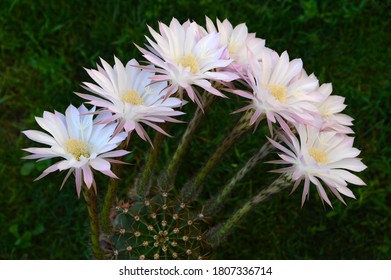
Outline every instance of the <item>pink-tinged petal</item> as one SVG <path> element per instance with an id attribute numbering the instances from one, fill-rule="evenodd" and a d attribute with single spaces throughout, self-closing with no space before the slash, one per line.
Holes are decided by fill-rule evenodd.
<path id="1" fill-rule="evenodd" d="M 205 77 L 206 77 L 209 79 L 219 81 L 232 82 L 230 81 L 236 80 L 240 78 L 237 74 L 230 72 L 226 71 L 223 71 L 219 72 L 209 72 L 205 73 Z"/>
<path id="2" fill-rule="evenodd" d="M 101 63 L 103 67 L 104 68 L 106 73 L 110 80 L 111 81 L 116 81 L 113 83 L 111 83 L 112 86 L 117 93 L 119 91 L 119 87 L 117 83 L 118 81 L 116 75 L 116 73 L 114 73 L 114 70 L 104 59 L 100 58 Z"/>
<path id="3" fill-rule="evenodd" d="M 177 98 L 167 98 L 166 100 L 162 101 L 161 101 L 160 105 L 163 106 L 165 106 L 173 108 L 179 107 L 183 105 L 184 105 L 184 101 Z M 181 113 L 183 114 L 185 113 L 179 112 L 177 113 Z"/>
<path id="4" fill-rule="evenodd" d="M 110 170 L 111 166 L 109 162 L 105 159 L 103 159 L 99 157 L 92 159 L 89 161 L 91 167 L 96 170 L 101 171 L 101 172 L 104 171 Z"/>
<path id="5" fill-rule="evenodd" d="M 127 77 L 125 68 L 121 61 L 115 56 L 114 55 L 115 66 L 114 66 L 116 71 L 115 71 L 117 75 L 118 87 L 119 91 L 123 90 L 127 88 Z"/>
<path id="6" fill-rule="evenodd" d="M 303 207 L 306 198 L 309 193 L 309 189 L 310 181 L 308 178 L 305 178 L 304 186 L 302 196 L 302 203 L 301 203 Z"/>
<path id="7" fill-rule="evenodd" d="M 339 193 L 340 191 L 340 193 L 345 195 L 346 196 L 353 198 L 355 198 L 355 196 L 352 191 L 348 188 L 344 186 L 340 186 L 336 188 Z"/>
<path id="8" fill-rule="evenodd" d="M 267 122 L 269 130 L 270 133 L 273 138 L 273 129 L 272 125 L 273 119 L 275 123 L 275 121 L 274 117 L 269 118 L 270 116 L 269 114 L 269 117 L 267 112 L 266 114 L 267 118 Z"/>
<path id="9" fill-rule="evenodd" d="M 290 62 L 286 73 L 283 78 L 280 82 L 282 84 L 288 84 L 293 78 L 295 76 L 302 71 L 303 63 L 301 59 L 295 59 Z"/>
<path id="10" fill-rule="evenodd" d="M 101 154 L 102 155 L 99 155 L 100 158 L 119 157 L 129 154 L 131 152 L 124 150 L 115 150 L 117 151 L 113 151 Z"/>
<path id="11" fill-rule="evenodd" d="M 109 101 L 92 95 L 75 92 L 75 94 L 84 99 L 89 100 L 90 100 L 89 104 L 91 104 L 95 106 L 102 107 L 104 108 L 109 106 L 113 103 Z"/>
<path id="12" fill-rule="evenodd" d="M 273 84 L 281 84 L 281 77 L 284 77 L 288 69 L 289 63 L 289 57 L 286 51 L 285 51 L 281 54 L 280 58 L 275 66 L 272 74 L 268 83 Z"/>
<path id="13" fill-rule="evenodd" d="M 355 148 L 343 149 L 344 148 L 339 148 L 334 151 L 336 152 L 329 153 L 329 162 L 332 163 L 339 161 L 346 158 L 356 158 L 361 152 L 361 151 Z"/>
<path id="14" fill-rule="evenodd" d="M 304 176 L 303 172 L 299 169 L 295 169 L 293 173 L 292 174 L 292 179 L 294 180 L 298 180 L 304 177 Z"/>
<path id="15" fill-rule="evenodd" d="M 74 170 L 75 169 L 70 169 L 67 173 L 60 187 L 60 189 L 61 191 L 65 183 L 68 179 L 70 175 L 71 175 Z"/>
<path id="16" fill-rule="evenodd" d="M 82 170 L 79 168 L 75 168 L 75 173 L 74 171 L 75 179 L 76 189 L 78 197 L 80 198 L 80 196 L 82 185 Z"/>
<path id="17" fill-rule="evenodd" d="M 21 149 L 23 150 L 31 153 L 33 154 L 23 157 L 21 158 L 23 159 L 48 159 L 58 157 L 64 157 L 64 155 L 63 153 L 59 153 L 53 148 L 28 148 L 26 149 Z"/>
<path id="18" fill-rule="evenodd" d="M 103 71 L 105 71 L 104 73 L 99 71 L 85 69 L 91 78 L 106 92 L 113 92 L 115 91 L 111 83 L 110 82 L 108 75 L 106 74 L 106 70 Z"/>
<path id="19" fill-rule="evenodd" d="M 344 204 L 345 204 L 346 207 L 347 205 L 345 201 L 338 191 L 333 187 L 330 187 L 329 185 L 329 190 Z"/>
<path id="20" fill-rule="evenodd" d="M 282 159 L 288 163 L 292 163 L 293 164 L 297 161 L 296 159 L 283 154 L 278 154 L 280 157 Z"/>
<path id="21" fill-rule="evenodd" d="M 332 175 L 336 175 L 341 177 L 342 178 L 346 181 L 353 184 L 358 185 L 366 185 L 366 183 L 357 176 L 348 171 L 340 169 L 338 169 L 332 171 Z"/>
<path id="22" fill-rule="evenodd" d="M 118 164 L 130 165 L 132 164 L 119 160 L 107 158 L 106 160 L 110 163 L 113 164 L 111 163 Z"/>
<path id="23" fill-rule="evenodd" d="M 48 114 L 48 112 L 44 112 L 44 118 L 42 118 L 36 117 L 35 119 L 39 126 L 51 134 L 55 139 L 58 143 L 62 143 L 68 139 L 68 135 L 67 130 L 62 121 L 62 120 L 53 114 Z"/>
<path id="24" fill-rule="evenodd" d="M 249 125 L 252 126 L 258 119 L 262 114 L 259 110 L 256 110 L 252 116 L 250 120 L 250 121 Z"/>
<path id="25" fill-rule="evenodd" d="M 59 162 L 58 163 L 58 167 L 59 171 L 61 171 L 69 169 L 75 166 L 73 166 L 73 161 L 71 160 L 64 160 Z"/>
<path id="26" fill-rule="evenodd" d="M 38 161 L 54 158 L 59 156 L 56 154 L 51 155 L 49 154 L 31 154 L 33 155 L 29 155 L 21 158 L 24 159 L 39 159 L 36 161 Z"/>
<path id="27" fill-rule="evenodd" d="M 98 124 L 108 124 L 113 122 L 117 120 L 118 118 L 119 120 L 119 116 L 117 115 L 111 115 L 109 116 L 104 119 L 102 119 L 95 123 Z"/>
<path id="28" fill-rule="evenodd" d="M 80 129 L 81 125 L 80 117 L 80 113 L 78 109 L 72 105 L 70 105 L 66 110 L 65 114 L 67 126 L 68 134 L 70 138 L 79 139 L 81 133 Z"/>
<path id="29" fill-rule="evenodd" d="M 142 121 L 141 122 L 146 124 L 154 129 L 160 133 L 161 133 L 166 136 L 170 137 L 172 136 L 167 133 L 161 128 L 159 126 L 152 123 L 148 121 L 144 120 Z"/>
<path id="30" fill-rule="evenodd" d="M 327 204 L 332 207 L 332 205 L 322 185 L 317 178 L 313 176 L 309 176 L 309 177 L 311 181 L 316 187 L 319 195 L 322 200 L 326 201 Z"/>
<path id="31" fill-rule="evenodd" d="M 124 122 L 123 123 L 123 127 L 126 132 L 130 132 L 134 130 L 136 126 L 136 123 L 133 121 L 126 121 Z M 119 125 L 118 127 L 120 127 Z"/>
<path id="32" fill-rule="evenodd" d="M 248 99 L 254 99 L 254 98 L 253 94 L 251 94 L 245 91 L 241 90 L 234 90 L 232 91 L 233 93 Z"/>
<path id="33" fill-rule="evenodd" d="M 333 168 L 339 168 L 351 170 L 356 172 L 360 172 L 366 169 L 367 167 L 366 165 L 362 163 L 360 159 L 356 158 L 345 158 L 336 162 L 330 163 L 329 162 L 328 167 Z"/>
<path id="34" fill-rule="evenodd" d="M 292 172 L 292 167 L 284 167 L 286 168 L 275 169 L 268 172 L 279 173 L 288 173 Z"/>
<path id="35" fill-rule="evenodd" d="M 246 111 L 253 108 L 253 106 L 254 105 L 250 104 L 237 110 L 231 113 L 231 114 L 235 114 L 241 112 Z M 258 109 L 257 111 L 259 111 Z"/>
<path id="36" fill-rule="evenodd" d="M 204 80 L 199 80 L 194 83 L 199 86 L 205 90 L 217 96 L 227 98 L 227 97 L 215 88 L 211 86 L 211 85 L 208 81 Z"/>
<path id="37" fill-rule="evenodd" d="M 298 179 L 300 180 L 296 180 L 292 189 L 290 193 L 291 194 L 297 189 L 300 184 L 302 180 L 303 179 Z"/>
<path id="38" fill-rule="evenodd" d="M 50 166 L 46 169 L 45 169 L 41 175 L 34 180 L 35 181 L 39 180 L 51 173 L 57 171 L 58 169 L 58 163 L 56 163 Z"/>
<path id="39" fill-rule="evenodd" d="M 117 126 L 114 132 L 113 133 L 112 137 L 114 137 L 118 135 L 124 128 L 127 123 L 128 130 L 125 130 L 127 133 L 132 131 L 134 128 L 134 126 L 129 126 L 128 122 L 129 123 L 132 124 L 133 122 L 124 121 L 120 121 Z"/>
<path id="40" fill-rule="evenodd" d="M 120 179 L 110 170 L 106 170 L 102 171 L 99 171 L 105 175 L 115 179 Z"/>
<path id="41" fill-rule="evenodd" d="M 46 144 L 52 146 L 52 145 L 56 145 L 57 143 L 53 137 L 47 134 L 40 131 L 32 130 L 31 130 L 22 131 L 22 133 L 26 135 L 28 138 L 39 143 Z"/>
<path id="42" fill-rule="evenodd" d="M 135 128 L 136 132 L 139 136 L 142 139 L 149 142 L 151 145 L 152 146 L 153 146 L 152 142 L 148 135 L 144 129 L 140 124 L 136 124 Z"/>
<path id="43" fill-rule="evenodd" d="M 272 145 L 283 152 L 290 156 L 294 158 L 295 156 L 295 154 L 291 151 L 286 148 L 279 143 L 268 137 L 267 138 Z"/>
<path id="44" fill-rule="evenodd" d="M 82 168 L 83 174 L 84 182 L 88 189 L 90 188 L 94 179 L 93 176 L 92 172 L 89 166 L 88 165 L 84 165 Z"/>

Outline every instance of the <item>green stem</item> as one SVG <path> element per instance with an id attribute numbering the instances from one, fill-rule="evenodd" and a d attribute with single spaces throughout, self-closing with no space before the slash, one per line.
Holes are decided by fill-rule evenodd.
<path id="1" fill-rule="evenodd" d="M 221 192 L 214 198 L 210 199 L 206 204 L 204 211 L 204 215 L 208 216 L 212 215 L 218 211 L 226 198 L 227 198 L 239 181 L 249 172 L 263 159 L 272 151 L 273 147 L 268 140 L 261 148 L 257 153 L 253 155 L 239 171 L 231 179 L 223 188 Z"/>
<path id="2" fill-rule="evenodd" d="M 206 112 L 210 107 L 214 99 L 214 95 L 205 92 L 202 97 L 202 101 L 204 105 L 203 109 L 198 107 L 195 112 L 187 127 L 175 152 L 166 170 L 166 175 L 165 173 L 166 179 L 168 184 L 172 184 L 175 180 L 179 167 L 180 163 L 181 162 L 194 135 L 196 130 L 204 117 Z"/>
<path id="3" fill-rule="evenodd" d="M 102 231 L 107 234 L 111 233 L 112 229 L 112 224 L 110 220 L 110 216 L 113 206 L 114 200 L 117 194 L 118 185 L 119 183 L 119 179 L 110 178 L 109 180 L 108 187 L 104 200 L 102 211 L 101 221 L 102 227 Z M 123 166 L 122 164 L 113 164 L 112 168 L 114 173 L 115 174 L 119 177 L 122 170 Z M 127 148 L 129 139 L 127 139 L 121 143 L 117 149 L 119 150 Z"/>
<path id="4" fill-rule="evenodd" d="M 248 110 L 239 120 L 231 131 L 219 146 L 214 153 L 209 159 L 205 165 L 200 170 L 192 181 L 186 184 L 181 193 L 183 200 L 192 200 L 196 199 L 197 195 L 201 190 L 201 186 L 203 182 L 207 176 L 230 148 L 231 148 L 238 138 L 244 134 L 249 128 L 249 123 L 251 116 L 254 113 Z"/>
<path id="5" fill-rule="evenodd" d="M 208 238 L 209 243 L 213 246 L 217 246 L 229 233 L 247 214 L 259 204 L 268 200 L 274 195 L 279 193 L 287 188 L 291 185 L 291 178 L 289 175 L 283 174 L 265 189 L 262 190 L 256 195 L 246 203 L 238 210 L 221 226 L 216 229 L 218 230 L 211 230 L 212 234 L 209 235 Z"/>
<path id="6" fill-rule="evenodd" d="M 96 194 L 93 188 L 88 189 L 86 186 L 83 186 L 83 195 L 85 199 L 87 206 L 88 213 L 90 224 L 91 243 L 92 247 L 93 256 L 97 259 L 103 259 L 104 257 L 102 250 L 101 251 L 99 236 L 100 236 L 99 221 L 98 215 L 97 198 Z"/>
<path id="7" fill-rule="evenodd" d="M 148 193 L 150 188 L 151 180 L 151 175 L 157 160 L 157 158 L 159 154 L 160 148 L 166 136 L 159 132 L 157 132 L 154 138 L 153 143 L 153 147 L 150 152 L 147 158 L 146 164 L 143 168 L 140 179 L 135 183 L 135 186 L 136 194 L 140 196 L 146 196 Z M 164 131 L 168 127 L 168 123 L 165 123 L 161 125 L 161 127 Z"/>

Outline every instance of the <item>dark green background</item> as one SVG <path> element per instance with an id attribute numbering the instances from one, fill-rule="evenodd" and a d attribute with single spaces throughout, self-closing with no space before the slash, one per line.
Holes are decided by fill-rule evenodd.
<path id="1" fill-rule="evenodd" d="M 323 207 L 314 190 L 304 208 L 300 207 L 301 189 L 289 197 L 287 192 L 260 206 L 243 221 L 222 245 L 214 257 L 220 259 L 391 259 L 391 241 L 390 130 L 390 44 L 390 1 L 225 1 L 172 1 L 168 0 L 140 1 L 95 1 L 63 0 L 11 1 L 0 1 L 0 255 L 0 259 L 89 259 L 87 216 L 84 201 L 77 198 L 71 179 L 60 193 L 59 188 L 64 174 L 55 173 L 37 182 L 32 182 L 48 164 L 44 162 L 37 165 L 20 159 L 25 153 L 20 149 L 35 145 L 19 133 L 26 129 L 38 129 L 33 116 L 41 116 L 44 110 L 63 112 L 69 104 L 79 105 L 82 101 L 71 92 L 81 91 L 80 82 L 90 81 L 82 67 L 93 68 L 99 56 L 112 63 L 114 54 L 124 61 L 134 58 L 143 60 L 132 42 L 141 45 L 145 43 L 144 35 L 148 35 L 147 24 L 156 29 L 158 20 L 168 24 L 173 16 L 182 22 L 190 18 L 204 26 L 206 14 L 211 18 L 229 19 L 234 25 L 246 22 L 250 32 L 256 32 L 259 37 L 266 39 L 266 44 L 280 53 L 286 49 L 292 58 L 302 58 L 307 72 L 316 74 L 321 82 L 333 82 L 334 93 L 346 97 L 346 113 L 355 118 L 355 146 L 362 151 L 363 162 L 369 166 L 360 176 L 368 183 L 365 187 L 351 186 L 358 199 L 348 199 L 347 207 L 333 198 L 334 209 Z M 206 157 L 224 136 L 237 116 L 227 117 L 229 112 L 245 104 L 235 97 L 219 101 L 192 145 L 186 160 L 188 164 L 183 169 L 183 177 L 189 176 L 205 162 Z M 205 189 L 204 198 L 216 191 L 242 163 L 254 153 L 264 139 L 261 129 L 238 144 L 210 178 Z M 274 176 L 263 173 L 273 167 L 263 165 L 245 179 L 230 199 L 220 218 L 237 208 L 248 197 Z M 130 169 L 142 164 L 148 145 L 135 138 L 133 143 Z M 185 125 L 177 125 L 170 131 L 175 137 L 167 142 L 162 158 L 167 159 Z M 130 175 L 123 185 L 131 181 Z"/>

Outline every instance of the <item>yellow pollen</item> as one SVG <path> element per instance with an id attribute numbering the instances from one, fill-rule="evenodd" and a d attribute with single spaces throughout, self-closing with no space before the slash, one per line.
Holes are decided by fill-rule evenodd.
<path id="1" fill-rule="evenodd" d="M 137 105 L 142 105 L 144 104 L 142 99 L 139 94 L 136 90 L 127 90 L 124 94 L 122 98 L 123 101 L 130 104 Z"/>
<path id="2" fill-rule="evenodd" d="M 236 53 L 236 46 L 234 44 L 230 43 L 228 46 L 228 51 L 230 55 L 235 55 Z"/>
<path id="3" fill-rule="evenodd" d="M 313 148 L 314 149 L 310 149 L 309 152 L 310 156 L 317 162 L 321 164 L 326 164 L 328 160 L 328 158 L 327 154 L 323 151 L 319 149 Z"/>
<path id="4" fill-rule="evenodd" d="M 271 85 L 267 87 L 271 93 L 280 103 L 285 104 L 286 100 L 286 91 L 287 91 L 286 87 L 278 85 Z"/>
<path id="5" fill-rule="evenodd" d="M 190 67 L 190 72 L 194 74 L 195 73 L 199 72 L 199 64 L 196 58 L 193 54 L 189 54 L 183 57 L 179 60 L 179 63 L 184 67 Z"/>
<path id="6" fill-rule="evenodd" d="M 73 155 L 74 158 L 79 161 L 81 156 L 83 156 L 87 158 L 90 156 L 88 145 L 82 141 L 77 139 L 69 139 L 64 143 L 66 152 L 67 152 Z"/>

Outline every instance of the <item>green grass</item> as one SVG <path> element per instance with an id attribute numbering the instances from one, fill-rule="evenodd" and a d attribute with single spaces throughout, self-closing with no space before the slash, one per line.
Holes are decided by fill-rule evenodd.
<path id="1" fill-rule="evenodd" d="M 70 104 L 79 105 L 83 101 L 71 92 L 81 91 L 80 82 L 89 80 L 82 67 L 94 67 L 100 56 L 112 63 L 114 54 L 124 61 L 133 58 L 142 59 L 133 42 L 141 45 L 145 43 L 144 35 L 148 34 L 147 24 L 156 29 L 158 20 L 167 23 L 174 17 L 182 21 L 190 18 L 204 25 L 204 16 L 228 18 L 234 25 L 245 21 L 250 31 L 265 39 L 268 46 L 280 52 L 287 50 L 291 58 L 302 58 L 307 72 L 316 74 L 321 82 L 333 82 L 334 93 L 346 97 L 347 108 L 345 112 L 355 118 L 356 147 L 362 150 L 363 161 L 369 168 L 360 175 L 368 184 L 364 187 L 351 186 L 357 200 L 349 199 L 347 208 L 333 198 L 334 209 L 323 207 L 313 190 L 309 203 L 300 208 L 300 190 L 290 196 L 287 192 L 258 207 L 230 235 L 214 256 L 219 259 L 391 259 L 391 178 L 391 154 L 389 143 L 391 138 L 390 113 L 391 108 L 390 59 L 391 1 L 307 1 L 168 1 L 80 1 L 72 0 L 42 1 L 15 0 L 0 2 L 0 226 L 0 259 L 82 259 L 90 257 L 86 208 L 83 199 L 78 200 L 71 180 L 59 191 L 64 174 L 53 174 L 37 182 L 32 182 L 49 163 L 45 162 L 35 165 L 19 159 L 26 154 L 20 150 L 33 144 L 19 133 L 26 129 L 38 129 L 33 116 L 41 116 L 44 110 L 62 112 Z M 229 100 L 219 100 L 193 142 L 186 160 L 188 164 L 181 169 L 182 181 L 200 167 L 234 122 L 235 117 L 226 117 L 229 112 L 241 106 L 234 97 Z M 203 199 L 214 193 L 257 149 L 265 137 L 260 130 L 238 143 L 208 180 Z M 264 171 L 271 167 L 262 165 L 243 181 L 237 191 L 230 199 L 221 218 L 240 205 L 272 176 L 264 177 Z M 148 144 L 135 139 L 129 172 L 142 164 Z M 170 128 L 174 138 L 167 141 L 162 158 L 168 159 L 185 125 L 180 124 Z M 133 178 L 127 177 L 122 186 L 128 185 Z"/>

